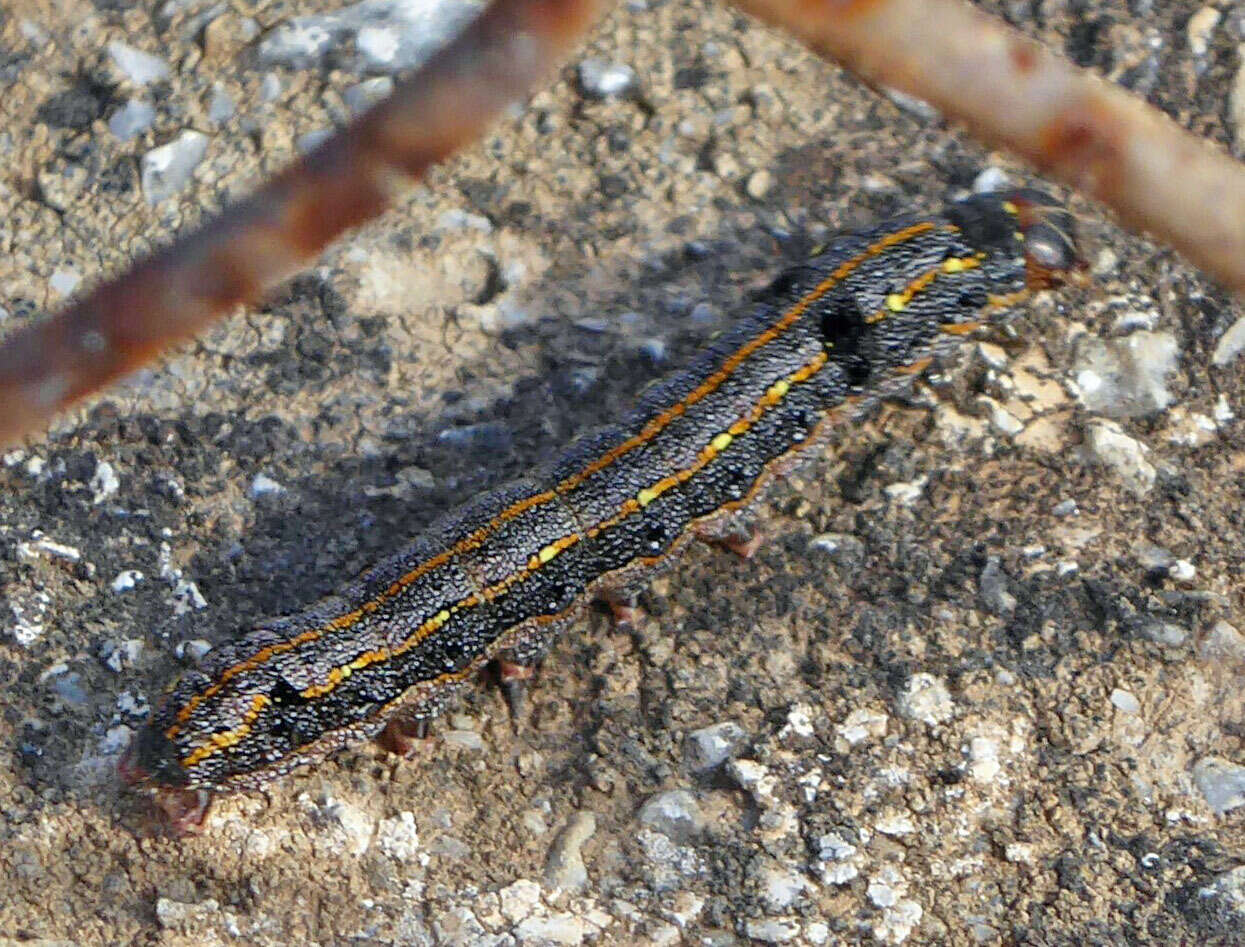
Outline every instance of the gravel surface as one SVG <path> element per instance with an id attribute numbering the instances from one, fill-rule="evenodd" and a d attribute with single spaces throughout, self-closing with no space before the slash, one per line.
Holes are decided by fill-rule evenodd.
<path id="1" fill-rule="evenodd" d="M 1074 198 L 1092 271 L 1088 286 L 1047 295 L 840 441 L 782 489 L 763 520 L 769 541 L 749 563 L 704 547 L 652 585 L 633 631 L 595 612 L 559 641 L 513 727 L 497 688 L 479 687 L 439 725 L 422 761 L 399 761 L 366 744 L 258 792 L 219 800 L 203 836 L 174 840 L 157 832 L 147 803 L 117 786 L 114 764 L 171 675 L 261 617 L 303 606 L 405 541 L 443 509 L 528 468 L 576 432 L 618 415 L 644 384 L 686 360 L 750 289 L 833 231 L 897 212 L 936 208 L 980 183 L 1031 182 L 1024 168 L 974 145 L 919 102 L 882 97 L 721 4 L 635 0 L 617 11 L 555 81 L 381 220 L 328 251 L 315 268 L 75 413 L 0 462 L 0 943 L 558 945 L 1241 943 L 1245 916 L 1245 511 L 1245 310 L 1170 252 L 1120 230 L 1096 208 Z M 473 3 L 373 0 L 342 11 L 323 1 L 11 0 L 0 13 L 0 332 L 48 310 L 253 186 L 388 88 L 390 71 L 418 60 L 431 22 L 471 15 Z M 1074 2 L 986 3 L 1035 36 L 1140 93 L 1197 133 L 1245 154 L 1245 7 L 1156 1 Z"/>

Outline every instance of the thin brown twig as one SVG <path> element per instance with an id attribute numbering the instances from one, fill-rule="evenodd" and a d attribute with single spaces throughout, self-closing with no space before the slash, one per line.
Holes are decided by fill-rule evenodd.
<path id="1" fill-rule="evenodd" d="M 485 13 L 380 104 L 249 197 L 197 231 L 183 237 L 52 318 L 13 332 L 0 347 L 0 445 L 45 425 L 54 414 L 190 336 L 239 303 L 256 300 L 264 288 L 296 271 L 335 237 L 379 214 L 388 204 L 397 186 L 419 178 L 429 167 L 475 139 L 504 107 L 526 93 L 581 39 L 604 6 L 606 0 L 496 0 Z"/>
<path id="2" fill-rule="evenodd" d="M 1125 91 L 1074 65 L 961 0 L 735 0 L 738 6 L 796 35 L 820 54 L 839 62 L 868 81 L 916 95 L 965 125 L 978 138 L 1021 155 L 1042 171 L 1109 205 L 1127 223 L 1167 242 L 1238 295 L 1245 295 L 1245 165 L 1183 129 L 1165 115 Z"/>
<path id="3" fill-rule="evenodd" d="M 411 179 L 477 136 L 503 106 L 528 90 L 585 32 L 606 0 L 496 0 L 485 14 L 378 107 L 203 229 L 184 237 L 58 315 L 11 334 L 0 347 L 0 445 L 44 425 L 52 415 L 192 334 L 238 303 L 254 300 L 265 287 L 294 271 L 334 237 L 384 210 L 397 179 Z M 785 28 L 871 81 L 898 88 L 927 100 L 986 140 L 1005 146 L 1113 207 L 1126 221 L 1166 240 L 1238 293 L 1245 293 L 1245 168 L 1151 108 L 957 0 L 735 0 L 741 7 Z"/>

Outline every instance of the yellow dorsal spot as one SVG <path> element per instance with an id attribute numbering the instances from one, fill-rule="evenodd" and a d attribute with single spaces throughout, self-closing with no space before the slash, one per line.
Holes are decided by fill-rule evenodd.
<path id="1" fill-rule="evenodd" d="M 776 398 L 780 398 L 786 395 L 790 388 L 790 384 L 786 379 L 781 379 L 773 384 L 770 389 L 770 394 Z"/>
<path id="2" fill-rule="evenodd" d="M 953 275 L 968 270 L 976 268 L 980 265 L 981 256 L 973 256 L 969 257 L 952 257 L 943 261 L 941 269 L 944 274 Z"/>
<path id="3" fill-rule="evenodd" d="M 541 564 L 550 562 L 561 551 L 555 544 L 550 544 L 541 549 L 538 555 L 539 560 Z"/>
<path id="4" fill-rule="evenodd" d="M 731 433 L 723 432 L 714 437 L 710 445 L 717 451 L 725 450 L 729 446 L 733 439 Z"/>
<path id="5" fill-rule="evenodd" d="M 656 499 L 660 494 L 652 488 L 644 488 L 637 494 L 636 499 L 641 507 L 645 507 Z"/>
<path id="6" fill-rule="evenodd" d="M 1017 205 L 1010 201 L 1006 201 L 1001 205 L 1005 211 L 1013 215 L 1018 215 L 1019 211 Z"/>
<path id="7" fill-rule="evenodd" d="M 887 308 L 893 312 L 899 313 L 906 307 L 908 300 L 906 294 L 900 293 L 892 293 L 887 296 L 885 302 Z"/>

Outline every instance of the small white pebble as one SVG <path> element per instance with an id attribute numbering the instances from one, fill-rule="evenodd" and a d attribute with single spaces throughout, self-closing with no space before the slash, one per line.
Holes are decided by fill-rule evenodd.
<path id="1" fill-rule="evenodd" d="M 113 495 L 119 490 L 120 482 L 111 464 L 105 461 L 99 461 L 90 482 L 89 486 L 93 494 L 93 504 L 97 505 Z"/>
<path id="2" fill-rule="evenodd" d="M 120 71 L 133 83 L 138 86 L 143 86 L 169 78 L 170 66 L 161 58 L 126 44 L 114 41 L 108 44 L 109 55 Z"/>
<path id="3" fill-rule="evenodd" d="M 1191 583 L 1194 579 L 1196 575 L 1196 568 L 1189 560 L 1177 559 L 1168 569 L 1168 574 L 1175 581 L 1186 584 Z"/>
<path id="4" fill-rule="evenodd" d="M 72 268 L 59 268 L 53 272 L 49 280 L 49 286 L 52 291 L 63 297 L 71 295 L 81 282 L 82 276 L 78 271 Z"/>
<path id="5" fill-rule="evenodd" d="M 1190 17 L 1186 27 L 1187 39 L 1190 50 L 1194 56 L 1200 58 L 1205 57 L 1209 49 L 1213 34 L 1222 16 L 1219 10 L 1209 5 L 1201 8 Z"/>
<path id="6" fill-rule="evenodd" d="M 250 496 L 254 499 L 267 495 L 274 495 L 284 493 L 285 489 L 280 483 L 265 474 L 261 473 L 254 478 L 249 489 Z"/>
<path id="7" fill-rule="evenodd" d="M 883 491 L 890 499 L 902 505 L 912 505 L 920 498 L 928 480 L 928 476 L 922 476 L 910 482 L 899 482 L 887 485 Z"/>
<path id="8" fill-rule="evenodd" d="M 1234 419 L 1235 415 L 1225 395 L 1221 393 L 1215 403 L 1212 413 L 1213 418 L 1216 423 L 1222 425 Z"/>
<path id="9" fill-rule="evenodd" d="M 989 166 L 979 173 L 973 181 L 972 188 L 973 192 L 979 194 L 1001 190 L 1010 184 L 1010 180 L 1006 172 L 997 167 Z"/>
<path id="10" fill-rule="evenodd" d="M 138 570 L 122 570 L 114 579 L 111 584 L 111 588 L 114 593 L 119 594 L 123 593 L 132 589 L 144 579 L 144 574 Z"/>
<path id="11" fill-rule="evenodd" d="M 175 654 L 179 659 L 197 662 L 203 658 L 212 648 L 211 643 L 204 639 L 192 639 L 179 643 L 175 648 Z"/>
<path id="12" fill-rule="evenodd" d="M 1110 699 L 1112 704 L 1123 713 L 1134 715 L 1139 714 L 1141 707 L 1137 699 L 1131 692 L 1117 688 L 1111 692 Z"/>

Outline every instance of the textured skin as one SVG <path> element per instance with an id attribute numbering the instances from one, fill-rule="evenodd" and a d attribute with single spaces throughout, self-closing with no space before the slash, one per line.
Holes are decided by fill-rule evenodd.
<path id="1" fill-rule="evenodd" d="M 375 567 L 340 592 L 293 616 L 277 619 L 212 653 L 178 681 L 132 748 L 126 771 L 141 783 L 168 791 L 237 789 L 257 786 L 355 739 L 376 733 L 397 710 L 417 718 L 434 715 L 471 673 L 493 658 L 531 660 L 592 596 L 620 596 L 695 535 L 713 535 L 831 424 L 909 382 L 931 357 L 952 346 L 975 325 L 992 319 L 1029 287 L 1073 264 L 1069 220 L 1050 198 L 1030 191 L 976 196 L 951 205 L 939 216 L 897 219 L 835 240 L 821 254 L 784 273 L 684 370 L 650 387 L 620 424 L 584 434 L 536 472 L 449 512 L 404 551 Z"/>

